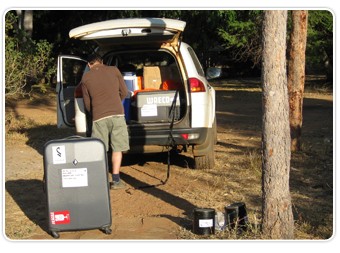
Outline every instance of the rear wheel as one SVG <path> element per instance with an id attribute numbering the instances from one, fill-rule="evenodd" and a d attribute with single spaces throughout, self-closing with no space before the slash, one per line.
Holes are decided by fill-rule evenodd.
<path id="1" fill-rule="evenodd" d="M 194 156 L 194 164 L 195 162 L 194 168 L 196 169 L 203 170 L 213 169 L 215 164 L 215 159 L 214 152 L 212 149 L 211 151 L 207 151 L 209 152 L 205 155 L 201 156 Z"/>
<path id="2" fill-rule="evenodd" d="M 216 121 L 213 122 L 212 128 L 208 129 L 207 137 L 205 143 L 201 145 L 198 145 L 194 148 L 198 150 L 202 149 L 205 152 L 195 152 L 194 150 L 194 168 L 197 169 L 204 170 L 213 169 L 215 164 L 215 159 L 214 146 L 216 142 L 217 139 L 216 134 Z"/>

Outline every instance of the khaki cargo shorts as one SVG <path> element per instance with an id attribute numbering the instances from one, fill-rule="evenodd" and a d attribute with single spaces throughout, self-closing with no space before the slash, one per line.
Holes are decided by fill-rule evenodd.
<path id="1" fill-rule="evenodd" d="M 112 116 L 97 120 L 93 122 L 92 131 L 92 137 L 97 138 L 103 141 L 105 145 L 107 152 L 109 149 L 109 144 L 112 149 L 112 151 L 117 152 L 121 152 L 129 150 L 129 140 L 127 128 L 124 115 L 123 116 L 119 115 L 120 116 Z"/>

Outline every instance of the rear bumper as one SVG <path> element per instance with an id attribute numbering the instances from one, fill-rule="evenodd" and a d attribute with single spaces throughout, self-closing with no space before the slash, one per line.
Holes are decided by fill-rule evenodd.
<path id="1" fill-rule="evenodd" d="M 168 146 L 172 144 L 172 139 L 174 145 L 184 145 L 201 144 L 205 141 L 208 130 L 208 128 L 178 129 L 173 129 L 171 132 L 170 129 L 156 130 L 146 130 L 142 129 L 129 128 L 130 147 L 131 146 L 157 145 L 162 146 Z"/>

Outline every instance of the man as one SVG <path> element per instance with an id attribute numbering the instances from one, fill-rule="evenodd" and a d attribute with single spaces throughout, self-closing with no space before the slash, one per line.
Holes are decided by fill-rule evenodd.
<path id="1" fill-rule="evenodd" d="M 129 141 L 127 128 L 124 115 L 124 109 L 121 101 L 127 96 L 128 90 L 120 72 L 116 67 L 104 65 L 101 57 L 96 54 L 88 56 L 88 65 L 90 70 L 83 75 L 81 83 L 82 85 L 83 97 L 86 110 L 91 113 L 93 122 L 92 125 L 92 132 L 91 136 L 100 139 L 105 143 L 106 151 L 108 151 L 111 146 L 112 152 L 112 178 L 111 189 L 120 189 L 125 187 L 125 183 L 120 178 L 120 170 L 122 158 L 122 152 L 129 150 Z"/>

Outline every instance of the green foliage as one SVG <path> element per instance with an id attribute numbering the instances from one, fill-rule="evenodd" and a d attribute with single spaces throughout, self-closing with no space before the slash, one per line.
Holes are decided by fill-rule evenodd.
<path id="1" fill-rule="evenodd" d="M 261 39 L 262 17 L 262 11 L 254 10 L 248 11 L 244 11 L 233 10 L 229 11 L 220 11 L 220 16 L 223 21 L 223 25 L 218 28 L 218 35 L 222 38 L 224 47 L 232 52 L 232 56 L 234 60 L 243 61 L 252 60 L 255 65 L 260 62 L 262 49 L 261 48 Z"/>
<path id="2" fill-rule="evenodd" d="M 235 10 L 228 11 L 219 11 L 220 17 L 223 21 L 223 25 L 218 30 L 218 34 L 223 41 L 223 46 L 232 53 L 233 60 L 245 61 L 250 60 L 255 64 L 260 64 L 262 52 L 261 40 L 262 28 L 262 11 L 258 10 L 243 11 Z M 308 16 L 308 33 L 306 55 L 306 62 L 307 72 L 314 73 L 326 73 L 330 81 L 332 76 L 333 58 L 333 18 L 332 13 L 326 10 L 310 10 Z M 288 18 L 288 32 L 291 26 L 291 20 Z M 289 31 L 286 35 L 289 36 Z"/>
<path id="3" fill-rule="evenodd" d="M 306 60 L 308 66 L 311 71 L 315 71 L 315 69 L 319 69 L 327 74 L 329 80 L 333 79 L 332 78 L 333 71 L 333 16 L 331 12 L 324 10 L 318 11 L 309 11 L 308 22 L 308 35 L 307 39 Z"/>
<path id="4" fill-rule="evenodd" d="M 55 67 L 52 58 L 56 58 L 60 54 L 71 54 L 83 56 L 95 50 L 96 44 L 91 41 L 82 41 L 69 39 L 68 34 L 70 30 L 78 26 L 100 21 L 119 18 L 150 17 L 160 17 L 178 19 L 188 22 L 182 39 L 193 47 L 204 68 L 216 65 L 224 66 L 229 69 L 228 73 L 244 74 L 258 69 L 253 66 L 260 67 L 262 52 L 261 38 L 263 10 L 34 10 L 34 27 L 33 36 L 35 40 L 29 39 L 19 30 L 15 28 L 16 21 L 11 22 L 10 11 L 6 16 L 6 57 L 12 61 L 6 62 L 6 89 L 10 89 L 10 82 L 18 85 L 18 81 L 9 82 L 8 77 L 15 78 L 7 72 L 17 70 L 15 77 L 20 80 L 20 84 L 26 88 L 46 86 Z M 326 73 L 332 76 L 333 48 L 333 15 L 328 11 L 310 10 L 309 18 L 306 60 L 306 65 L 308 73 Z M 290 27 L 290 20 L 288 20 L 288 30 Z M 29 57 L 28 52 L 34 56 Z"/>
<path id="5" fill-rule="evenodd" d="M 331 12 L 327 11 L 309 11 L 309 15 L 308 38 L 312 43 L 313 41 L 314 49 L 316 51 L 321 48 L 327 48 L 331 46 L 332 46 L 332 40 L 330 40 L 333 36 L 333 17 Z"/>
<path id="6" fill-rule="evenodd" d="M 5 35 L 5 92 L 6 96 L 11 95 L 23 94 L 23 89 L 26 84 L 25 75 L 26 77 L 25 70 L 27 68 L 28 62 L 25 58 L 23 52 L 19 51 L 18 48 L 19 41 L 16 39 L 8 35 L 10 31 L 14 30 L 14 25 L 16 21 L 16 17 L 11 13 L 6 14 Z"/>
<path id="7" fill-rule="evenodd" d="M 21 30 L 16 28 L 17 19 L 14 13 L 10 12 L 6 13 L 5 38 L 5 96 L 7 97 L 28 94 L 32 87 L 40 87 L 39 90 L 43 92 L 46 88 L 53 73 L 55 72 L 54 61 L 51 55 L 53 45 L 44 40 L 38 41 L 34 41 Z"/>

